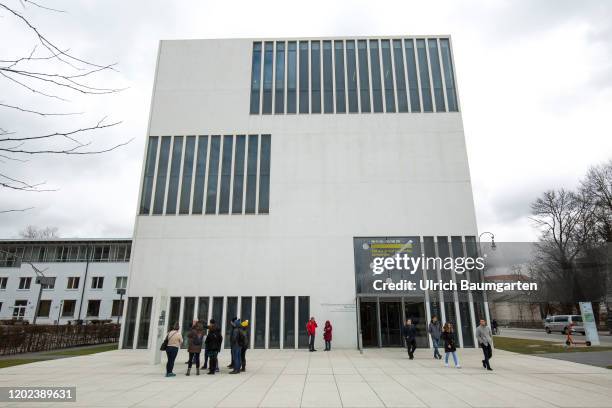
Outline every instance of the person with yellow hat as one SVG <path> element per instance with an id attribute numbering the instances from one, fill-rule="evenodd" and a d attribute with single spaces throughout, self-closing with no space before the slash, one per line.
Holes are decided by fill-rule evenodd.
<path id="1" fill-rule="evenodd" d="M 246 352 L 250 345 L 250 340 L 249 331 L 250 333 L 249 324 L 249 320 L 245 320 L 241 322 L 240 329 L 242 333 L 241 340 L 241 370 L 243 373 L 246 369 Z"/>

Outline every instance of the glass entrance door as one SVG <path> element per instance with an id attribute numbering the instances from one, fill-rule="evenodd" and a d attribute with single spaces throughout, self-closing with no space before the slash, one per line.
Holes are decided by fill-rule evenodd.
<path id="1" fill-rule="evenodd" d="M 380 298 L 380 315 L 381 337 L 381 343 L 382 347 L 402 347 L 403 343 L 401 333 L 402 324 L 401 301 L 394 298 L 390 299 L 384 298 Z"/>
<path id="2" fill-rule="evenodd" d="M 359 302 L 360 324 L 363 347 L 404 347 L 404 341 L 402 334 L 402 329 L 406 319 L 410 318 L 417 327 L 417 347 L 429 347 L 427 332 L 427 321 L 424 298 L 413 299 L 407 298 L 402 299 L 398 297 L 362 297 Z M 405 308 L 402 312 L 402 303 Z"/>
<path id="3" fill-rule="evenodd" d="M 416 325 L 417 333 L 416 343 L 417 341 L 417 347 L 429 347 L 427 335 L 427 319 L 425 311 L 425 303 L 421 300 L 411 300 L 405 297 L 404 302 L 405 319 L 412 319 L 412 323 Z"/>
<path id="4" fill-rule="evenodd" d="M 362 298 L 360 302 L 360 317 L 362 341 L 363 347 L 378 347 L 378 330 L 377 307 L 377 303 L 375 299 L 370 299 Z"/>

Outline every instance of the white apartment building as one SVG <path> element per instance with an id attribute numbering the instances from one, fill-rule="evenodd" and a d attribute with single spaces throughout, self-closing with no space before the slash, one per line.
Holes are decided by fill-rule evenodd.
<path id="1" fill-rule="evenodd" d="M 402 346 L 400 331 L 403 319 L 410 317 L 418 324 L 421 346 L 428 346 L 425 325 L 433 314 L 456 324 L 459 344 L 473 348 L 475 321 L 489 315 L 483 293 L 423 291 L 403 292 L 373 290 L 371 257 L 398 252 L 458 257 L 476 251 L 477 227 L 450 36 L 396 36 L 331 38 L 183 40 L 160 41 L 134 233 L 122 347 L 158 349 L 168 327 L 177 322 L 186 332 L 193 319 L 207 321 L 214 318 L 228 334 L 228 320 L 236 316 L 250 321 L 252 348 L 307 348 L 306 321 L 313 315 L 321 327 L 329 319 L 334 327 L 333 346 L 344 348 Z M 459 279 L 448 270 L 421 270 L 409 279 Z M 385 276 L 389 281 L 403 277 L 397 270 Z M 479 279 L 467 273 L 461 279 Z"/>
<path id="2" fill-rule="evenodd" d="M 121 322 L 123 310 L 123 297 L 118 290 L 127 288 L 128 267 L 131 251 L 131 239 L 67 239 L 33 240 L 0 240 L 0 320 L 18 319 L 33 322 L 36 315 L 36 324 L 64 324 L 81 320 L 86 322 L 104 320 Z M 45 277 L 50 278 L 49 284 L 42 285 L 37 282 L 39 275 L 34 268 L 42 272 Z"/>

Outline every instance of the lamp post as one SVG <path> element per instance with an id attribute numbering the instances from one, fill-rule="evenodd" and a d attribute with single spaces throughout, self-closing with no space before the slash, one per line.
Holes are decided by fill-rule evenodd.
<path id="1" fill-rule="evenodd" d="M 495 237 L 493 233 L 488 231 L 483 231 L 478 237 L 478 246 L 480 254 L 483 255 L 481 244 L 481 237 L 486 234 L 491 236 L 491 250 L 496 251 L 496 245 L 494 239 Z M 483 296 L 484 308 L 486 321 L 488 326 L 492 325 L 491 324 L 491 319 L 488 304 L 487 294 L 484 290 L 482 294 Z M 482 274 L 482 280 L 484 283 L 484 271 Z"/>
<path id="2" fill-rule="evenodd" d="M 496 245 L 494 239 L 495 237 L 493 233 L 491 232 L 486 231 L 484 232 L 483 232 L 479 235 L 478 240 L 479 249 L 482 255 L 481 241 L 481 237 L 486 234 L 490 235 L 491 237 L 491 248 L 492 250 L 496 250 Z"/>
<path id="3" fill-rule="evenodd" d="M 36 283 L 40 285 L 39 290 L 38 296 L 36 304 L 35 311 L 33 319 L 33 324 L 36 324 L 37 316 L 38 316 L 42 291 L 44 285 L 50 285 L 54 283 L 55 279 L 55 278 L 52 277 L 38 276 L 36 278 Z"/>
<path id="4" fill-rule="evenodd" d="M 126 292 L 126 289 L 121 288 L 116 290 L 120 297 L 121 312 L 118 314 L 117 319 L 117 324 L 119 324 L 120 316 L 122 315 L 123 311 L 123 297 Z"/>
<path id="5" fill-rule="evenodd" d="M 63 304 L 63 300 L 60 300 L 60 303 L 58 307 L 57 324 L 58 326 L 60 323 L 60 316 Z"/>

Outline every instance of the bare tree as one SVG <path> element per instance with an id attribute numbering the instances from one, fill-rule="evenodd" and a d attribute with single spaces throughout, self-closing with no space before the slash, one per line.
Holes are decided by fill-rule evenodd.
<path id="1" fill-rule="evenodd" d="M 608 323 L 612 322 L 612 215 L 612 159 L 607 162 L 590 168 L 581 184 L 581 189 L 585 195 L 589 196 L 594 207 L 595 227 L 593 241 L 605 244 L 604 252 L 600 257 L 599 267 L 604 269 L 605 273 L 605 279 L 598 281 L 606 287 L 606 305 L 608 317 Z M 598 315 L 599 307 L 594 307 L 594 312 Z M 608 328 L 612 333 L 612 324 Z"/>
<path id="2" fill-rule="evenodd" d="M 587 196 L 563 189 L 547 191 L 533 202 L 531 206 L 533 217 L 531 218 L 541 233 L 540 239 L 536 247 L 535 266 L 536 278 L 545 289 L 550 300 L 560 301 L 565 312 L 571 313 L 577 301 L 584 300 L 585 295 L 580 288 L 582 287 L 580 277 L 576 267 L 576 261 L 579 256 L 584 254 L 591 238 L 594 227 L 593 207 Z"/>
<path id="3" fill-rule="evenodd" d="M 102 86 L 95 82 L 94 78 L 101 73 L 115 71 L 115 64 L 100 64 L 89 61 L 74 54 L 66 47 L 60 46 L 44 34 L 28 17 L 26 13 L 32 8 L 42 9 L 50 13 L 63 13 L 63 11 L 48 7 L 41 3 L 28 0 L 20 0 L 15 7 L 9 6 L 7 1 L 0 1 L 0 18 L 14 20 L 23 31 L 21 35 L 32 40 L 32 47 L 15 56 L 0 56 L 0 84 L 4 81 L 5 87 L 11 85 L 25 94 L 32 94 L 41 100 L 45 99 L 54 101 L 60 104 L 67 102 L 71 94 L 95 96 L 118 93 L 122 89 Z M 0 190 L 13 191 L 40 192 L 54 190 L 45 187 L 46 181 L 36 181 L 24 180 L 10 174 L 5 165 L 10 162 L 15 165 L 26 163 L 31 157 L 39 155 L 93 155 L 108 152 L 123 146 L 132 140 L 100 148 L 93 148 L 91 140 L 83 139 L 122 123 L 118 121 L 107 121 L 105 117 L 86 126 L 44 131 L 39 134 L 23 134 L 17 129 L 10 129 L 0 122 Z M 50 112 L 31 106 L 23 106 L 18 103 L 4 100 L 0 96 L 0 109 L 8 111 L 19 112 L 33 117 L 44 118 L 80 115 L 84 112 Z M 0 209 L 0 213 L 29 210 L 30 208 L 16 209 Z"/>
<path id="4" fill-rule="evenodd" d="M 581 191 L 587 196 L 594 207 L 594 214 L 596 225 L 595 232 L 598 236 L 594 239 L 612 243 L 612 159 L 606 163 L 596 166 L 591 167 L 581 185 Z"/>
<path id="5" fill-rule="evenodd" d="M 59 238 L 58 227 L 50 227 L 40 228 L 32 225 L 28 225 L 24 230 L 20 231 L 19 236 L 25 239 L 44 239 Z"/>

